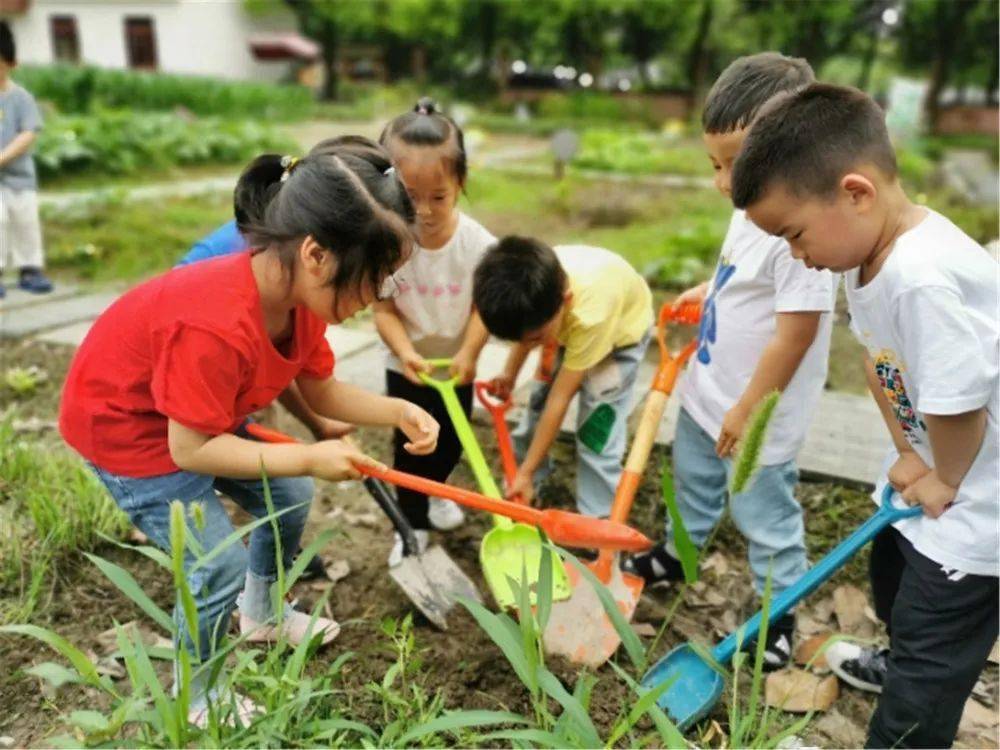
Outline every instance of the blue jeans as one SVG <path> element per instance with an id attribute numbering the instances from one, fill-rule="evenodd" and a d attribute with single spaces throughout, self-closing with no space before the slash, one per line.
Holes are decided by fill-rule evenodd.
<path id="1" fill-rule="evenodd" d="M 784 463 L 761 467 L 746 491 L 729 499 L 731 514 L 736 526 L 748 541 L 749 561 L 758 595 L 763 593 L 766 580 L 770 573 L 774 595 L 781 592 L 797 580 L 807 569 L 802 509 L 794 495 L 799 472 L 793 460 Z M 716 441 L 698 425 L 685 410 L 681 408 L 673 448 L 675 491 L 680 516 L 693 543 L 701 549 L 724 511 L 733 467 L 732 459 L 720 459 L 715 452 Z M 668 517 L 666 549 L 676 557 L 672 528 Z"/>
<path id="2" fill-rule="evenodd" d="M 577 462 L 576 497 L 579 511 L 588 516 L 609 517 L 612 502 L 622 471 L 622 461 L 626 442 L 627 420 L 632 408 L 636 378 L 650 340 L 648 333 L 641 341 L 634 345 L 614 350 L 604 359 L 588 371 L 578 393 L 579 402 L 576 436 Z M 519 463 L 527 451 L 547 400 L 551 383 L 538 381 L 534 385 L 521 421 L 512 436 Z M 537 485 L 552 471 L 549 457 L 536 473 L 534 480 Z M 562 362 L 561 349 L 551 378 L 556 377 Z"/>
<path id="3" fill-rule="evenodd" d="M 225 493 L 252 515 L 259 518 L 267 515 L 262 481 L 228 479 L 182 471 L 146 478 L 132 478 L 113 474 L 95 466 L 91 467 L 117 504 L 154 544 L 170 554 L 170 502 L 180 500 L 188 512 L 195 503 L 202 504 L 204 528 L 199 532 L 187 512 L 188 534 L 195 537 L 204 555 L 218 546 L 235 529 L 214 490 Z M 247 546 L 241 541 L 234 542 L 208 562 L 194 569 L 196 558 L 189 548 L 185 552 L 185 567 L 188 585 L 195 600 L 200 653 L 195 653 L 192 639 L 181 608 L 175 606 L 174 615 L 179 642 L 191 651 L 197 663 L 206 660 L 228 628 L 230 615 L 246 580 L 257 593 L 240 602 L 241 611 L 256 622 L 266 622 L 274 615 L 269 590 L 277 575 L 275 535 L 271 523 L 264 523 L 251 532 Z M 293 508 L 277 518 L 283 565 L 289 568 L 297 551 L 314 492 L 313 479 L 306 477 L 268 479 L 275 512 Z"/>

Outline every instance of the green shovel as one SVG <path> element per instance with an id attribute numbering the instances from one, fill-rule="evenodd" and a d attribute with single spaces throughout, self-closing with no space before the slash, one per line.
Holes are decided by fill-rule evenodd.
<path id="1" fill-rule="evenodd" d="M 517 606 L 518 596 L 512 584 L 520 581 L 523 572 L 527 574 L 532 603 L 534 603 L 542 555 L 542 542 L 540 534 L 534 526 L 514 522 L 502 516 L 493 515 L 493 528 L 481 539 L 480 560 L 485 580 L 500 608 L 512 608 Z M 457 379 L 440 380 L 425 373 L 419 373 L 425 384 L 437 390 L 441 396 L 461 444 L 467 461 L 483 495 L 503 500 L 504 496 L 494 479 L 488 464 L 456 393 Z M 551 555 L 553 600 L 567 599 L 572 592 L 565 570 L 557 555 Z M 450 359 L 432 359 L 428 363 L 436 369 L 447 369 L 451 363 Z"/>

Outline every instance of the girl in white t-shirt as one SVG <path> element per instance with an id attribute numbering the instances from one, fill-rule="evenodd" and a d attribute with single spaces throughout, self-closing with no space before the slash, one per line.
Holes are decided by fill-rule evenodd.
<path id="1" fill-rule="evenodd" d="M 379 141 L 389 150 L 395 166 L 416 210 L 418 247 L 398 273 L 399 295 L 375 305 L 376 326 L 387 348 L 387 393 L 414 401 L 435 415 L 442 427 L 437 449 L 432 455 L 416 457 L 402 449 L 406 438 L 397 433 L 394 445 L 394 468 L 444 482 L 461 457 L 461 447 L 437 392 L 423 385 L 418 373 L 430 371 L 428 359 L 451 358 L 451 373 L 459 380 L 458 396 L 467 414 L 472 410 L 472 385 L 479 355 L 489 335 L 472 306 L 472 272 L 495 237 L 477 222 L 460 211 L 457 204 L 468 174 L 463 132 L 451 118 L 437 111 L 434 101 L 423 97 L 412 110 L 394 119 L 385 128 Z M 445 530 L 457 527 L 464 520 L 460 509 L 453 503 L 399 488 L 400 504 L 423 544 L 430 526 Z M 401 559 L 402 547 L 398 534 L 389 565 Z"/>

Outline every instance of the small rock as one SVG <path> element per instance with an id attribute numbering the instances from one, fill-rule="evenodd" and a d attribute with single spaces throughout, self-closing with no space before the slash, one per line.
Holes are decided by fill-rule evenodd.
<path id="1" fill-rule="evenodd" d="M 805 744 L 805 741 L 800 737 L 796 735 L 791 735 L 782 739 L 775 747 L 779 750 L 819 750 L 819 748 Z"/>
<path id="2" fill-rule="evenodd" d="M 349 563 L 345 560 L 337 560 L 326 567 L 325 571 L 327 576 L 331 582 L 335 583 L 345 578 L 350 574 L 351 570 Z"/>
<path id="3" fill-rule="evenodd" d="M 973 698 L 969 698 L 965 705 L 959 727 L 959 731 L 974 733 L 992 729 L 1000 724 L 1000 719 L 996 710 L 985 707 Z"/>
<path id="4" fill-rule="evenodd" d="M 7 736 L 0 736 L 0 749 L 7 750 L 15 747 L 15 741 L 13 737 Z"/>
<path id="5" fill-rule="evenodd" d="M 710 555 L 702 562 L 701 567 L 702 571 L 715 573 L 716 577 L 720 577 L 728 571 L 729 567 L 729 563 L 725 556 L 720 552 L 715 552 Z"/>
<path id="6" fill-rule="evenodd" d="M 336 520 L 343 516 L 344 512 L 342 508 L 338 506 L 334 508 L 325 514 L 326 519 L 331 521 Z"/>
<path id="7" fill-rule="evenodd" d="M 796 664 L 811 669 L 816 672 L 822 672 L 829 671 L 829 666 L 822 651 L 824 646 L 833 634 L 828 632 L 816 635 L 799 643 L 795 650 L 794 657 Z"/>
<path id="8" fill-rule="evenodd" d="M 343 512 L 344 519 L 349 525 L 370 528 L 375 528 L 378 522 L 378 518 L 373 512 L 363 512 L 359 513 Z"/>
<path id="9" fill-rule="evenodd" d="M 115 659 L 110 657 L 99 658 L 95 663 L 95 669 L 98 674 L 108 676 L 115 680 L 119 680 L 124 679 L 127 675 L 126 668 Z"/>
<path id="10" fill-rule="evenodd" d="M 835 589 L 833 596 L 834 610 L 840 629 L 847 633 L 858 634 L 866 624 L 867 619 L 864 611 L 867 605 L 867 599 L 864 593 L 856 587 L 848 585 L 843 585 Z"/>
<path id="11" fill-rule="evenodd" d="M 814 711 L 827 711 L 839 695 L 839 685 L 836 677 L 832 675 L 823 679 L 803 670 L 793 669 L 773 672 L 768 675 L 765 686 L 765 700 L 768 705 L 786 712 L 803 713 Z"/>
<path id="12" fill-rule="evenodd" d="M 633 622 L 631 626 L 635 633 L 641 637 L 647 637 L 651 638 L 656 636 L 657 632 L 657 629 L 649 623 L 643 622 Z"/>
<path id="13" fill-rule="evenodd" d="M 138 545 L 144 545 L 148 544 L 149 540 L 148 536 L 138 529 L 133 527 L 128 534 L 128 538 L 131 543 Z"/>

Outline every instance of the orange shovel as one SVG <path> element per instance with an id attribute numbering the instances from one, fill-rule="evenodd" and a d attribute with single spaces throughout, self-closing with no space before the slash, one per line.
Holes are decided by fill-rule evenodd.
<path id="1" fill-rule="evenodd" d="M 652 546 L 652 542 L 644 535 L 622 523 L 589 517 L 566 511 L 551 509 L 542 511 L 528 506 L 495 499 L 482 494 L 391 469 L 382 469 L 364 465 L 355 466 L 362 474 L 428 495 L 448 499 L 461 505 L 537 526 L 556 544 L 565 546 L 630 551 L 643 551 Z M 292 437 L 252 422 L 246 429 L 249 433 L 263 441 L 279 443 L 295 442 Z"/>
<path id="2" fill-rule="evenodd" d="M 636 434 L 615 494 L 610 516 L 612 522 L 625 524 L 648 460 L 660 422 L 679 373 L 696 349 L 696 340 L 692 340 L 675 355 L 668 350 L 665 335 L 668 322 L 689 325 L 697 324 L 700 314 L 700 305 L 686 305 L 676 310 L 668 303 L 661 308 L 657 328 L 657 339 L 660 351 L 660 363 L 644 406 Z M 621 639 L 604 610 L 596 591 L 581 576 L 574 566 L 567 564 L 566 568 L 574 592 L 568 600 L 553 602 L 550 618 L 544 634 L 544 644 L 548 653 L 560 655 L 594 669 L 604 663 L 620 645 Z M 587 565 L 608 589 L 626 620 L 631 620 L 644 585 L 642 578 L 621 571 L 614 551 L 605 547 L 596 561 Z"/>

